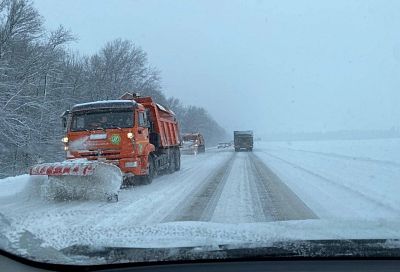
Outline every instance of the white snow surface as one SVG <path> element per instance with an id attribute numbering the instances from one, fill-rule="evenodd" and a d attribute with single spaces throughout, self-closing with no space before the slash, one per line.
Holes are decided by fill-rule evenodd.
<path id="1" fill-rule="evenodd" d="M 348 157 L 355 160 L 372 161 L 393 164 L 400 164 L 400 138 L 390 138 L 386 139 L 353 140 L 308 141 L 301 141 L 271 142 L 263 142 L 258 146 L 270 149 L 275 149 L 280 150 L 284 149 L 304 151 L 318 152 L 328 156 Z"/>
<path id="2" fill-rule="evenodd" d="M 41 246 L 49 246 L 60 249 L 76 244 L 99 246 L 134 247 L 168 247 L 252 243 L 265 243 L 282 240 L 329 239 L 400 239 L 400 161 L 399 157 L 400 139 L 385 140 L 300 142 L 256 142 L 254 152 L 320 219 L 271 222 L 260 222 L 252 217 L 252 204 L 249 184 L 241 183 L 249 173 L 240 161 L 246 156 L 245 152 L 238 153 L 234 161 L 214 211 L 208 222 L 192 221 L 173 222 L 166 220 L 169 214 L 190 198 L 202 185 L 205 180 L 231 158 L 234 149 L 208 149 L 206 153 L 195 156 L 182 156 L 182 171 L 158 177 L 150 185 L 140 186 L 120 191 L 119 202 L 111 203 L 97 200 L 51 201 L 40 198 L 40 189 L 47 178 L 24 175 L 0 180 L 0 224 L 2 232 L 11 242 L 17 243 L 24 232 L 28 231 L 43 241 Z"/>
<path id="3" fill-rule="evenodd" d="M 400 218 L 400 139 L 382 139 L 378 140 L 353 140 L 331 141 L 301 142 L 264 142 L 257 145 L 256 153 L 320 218 L 330 219 L 334 218 L 345 219 L 385 219 L 389 218 L 396 219 Z"/>
<path id="4" fill-rule="evenodd" d="M 25 174 L 26 175 L 22 175 L 13 177 L 8 177 L 4 179 L 0 179 L 0 189 L 1 187 L 0 193 L 0 197 L 11 195 L 18 193 L 25 189 L 29 180 L 29 175 Z"/>

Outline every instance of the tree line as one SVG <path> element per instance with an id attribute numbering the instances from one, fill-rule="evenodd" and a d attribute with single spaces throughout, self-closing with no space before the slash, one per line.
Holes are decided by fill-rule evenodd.
<path id="1" fill-rule="evenodd" d="M 67 45 L 75 40 L 73 34 L 61 26 L 53 31 L 46 31 L 42 18 L 30 0 L 0 0 L 0 177 L 25 173 L 30 165 L 42 162 L 61 160 L 65 157 L 60 141 L 63 131 L 60 120 L 60 115 L 74 104 L 98 100 L 116 99 L 127 91 L 152 96 L 157 102 L 171 108 L 179 119 L 182 132 L 202 132 L 209 144 L 214 144 L 220 139 L 225 137 L 225 132 L 207 112 L 204 108 L 196 106 L 185 106 L 176 98 L 167 98 L 162 91 L 160 79 L 160 72 L 149 64 L 146 53 L 132 41 L 119 39 L 107 42 L 99 52 L 89 56 L 70 51 Z"/>

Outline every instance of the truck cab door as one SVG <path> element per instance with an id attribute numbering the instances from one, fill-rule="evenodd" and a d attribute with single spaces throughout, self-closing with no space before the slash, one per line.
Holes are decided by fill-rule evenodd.
<path id="1" fill-rule="evenodd" d="M 149 140 L 149 132 L 147 119 L 145 111 L 138 111 L 138 115 L 137 113 L 138 119 L 138 127 L 137 132 L 138 132 L 136 136 L 136 141 L 139 146 L 139 151 L 141 154 L 140 150 L 143 150 L 146 145 L 148 144 Z"/>

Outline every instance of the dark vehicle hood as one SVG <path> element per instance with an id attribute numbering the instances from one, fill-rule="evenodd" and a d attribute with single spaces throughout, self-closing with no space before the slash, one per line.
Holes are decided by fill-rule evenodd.
<path id="1" fill-rule="evenodd" d="M 400 240 L 377 239 L 377 240 L 368 239 L 364 240 L 304 240 L 275 242 L 269 245 L 239 244 L 234 244 L 194 247 L 164 248 L 141 248 L 109 247 L 99 248 L 87 246 L 77 245 L 62 249 L 61 252 L 72 259 L 77 258 L 80 260 L 84 257 L 99 261 L 99 264 L 105 263 L 132 262 L 168 262 L 175 261 L 228 260 L 254 259 L 261 260 L 279 258 L 287 259 L 294 258 L 353 258 L 400 258 Z"/>

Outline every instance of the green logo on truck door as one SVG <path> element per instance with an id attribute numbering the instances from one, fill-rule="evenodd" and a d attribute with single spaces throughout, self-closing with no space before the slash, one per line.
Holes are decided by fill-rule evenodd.
<path id="1" fill-rule="evenodd" d="M 116 134 L 115 134 L 111 136 L 111 143 L 116 145 L 120 144 L 121 140 L 121 139 L 120 135 Z"/>
<path id="2" fill-rule="evenodd" d="M 139 154 L 141 154 L 143 150 L 143 146 L 140 142 L 139 147 Z"/>

